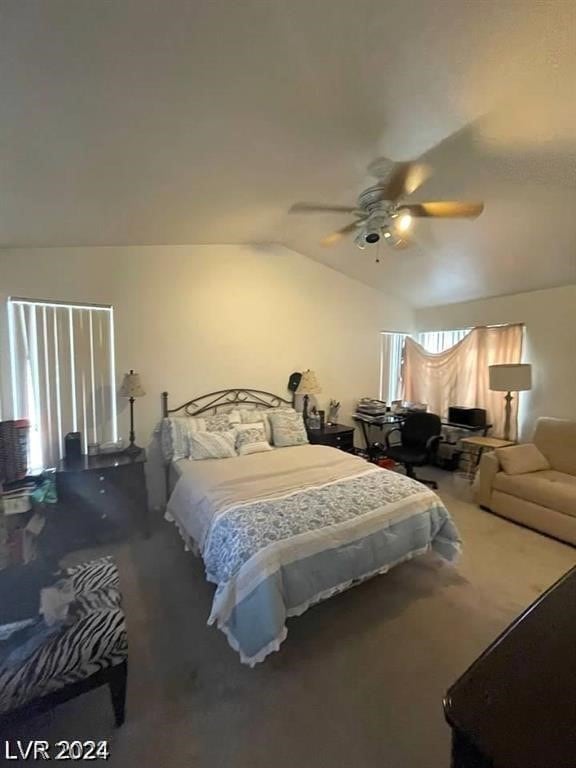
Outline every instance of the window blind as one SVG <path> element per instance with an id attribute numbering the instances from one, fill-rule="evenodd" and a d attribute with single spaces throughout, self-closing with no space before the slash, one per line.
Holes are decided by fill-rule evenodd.
<path id="1" fill-rule="evenodd" d="M 31 424 L 29 465 L 34 468 L 54 466 L 63 455 L 65 434 L 71 431 L 81 431 L 85 453 L 89 442 L 100 442 L 117 439 L 117 421 L 115 383 L 114 319 L 112 306 L 71 304 L 15 298 L 8 301 L 12 401 L 15 418 L 28 418 Z"/>
<path id="2" fill-rule="evenodd" d="M 388 403 L 401 398 L 401 376 L 400 376 L 404 341 L 407 334 L 390 332 L 383 332 L 381 335 L 381 360 L 380 383 L 380 399 L 384 400 Z"/>
<path id="3" fill-rule="evenodd" d="M 427 352 L 437 354 L 445 351 L 459 342 L 469 334 L 470 329 L 456 329 L 458 330 L 435 331 L 417 333 L 414 338 Z"/>

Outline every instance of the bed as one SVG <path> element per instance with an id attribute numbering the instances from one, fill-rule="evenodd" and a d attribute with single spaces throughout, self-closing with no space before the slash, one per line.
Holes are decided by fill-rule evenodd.
<path id="1" fill-rule="evenodd" d="M 280 647 L 287 634 L 286 619 L 305 612 L 310 606 L 432 549 L 448 562 L 455 562 L 462 547 L 457 529 L 439 496 L 417 481 L 373 465 L 356 456 L 326 446 L 305 444 L 223 459 L 190 460 L 185 457 L 167 464 L 167 482 L 171 483 L 165 517 L 177 526 L 188 548 L 203 558 L 207 580 L 217 585 L 208 622 L 222 630 L 243 663 L 253 666 Z M 269 409 L 288 407 L 290 403 L 284 399 L 258 390 L 237 389 L 218 392 L 192 400 L 174 409 L 169 409 L 167 392 L 163 394 L 163 417 L 170 420 L 175 414 L 191 417 L 242 407 Z"/>

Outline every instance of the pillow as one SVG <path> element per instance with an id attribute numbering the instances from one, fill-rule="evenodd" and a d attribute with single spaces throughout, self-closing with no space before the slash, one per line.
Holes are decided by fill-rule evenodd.
<path id="1" fill-rule="evenodd" d="M 263 410 L 254 409 L 250 410 L 246 409 L 241 409 L 240 412 L 242 424 L 250 425 L 251 424 L 262 424 L 264 427 L 266 440 L 270 443 L 272 439 L 272 435 L 270 423 L 267 412 Z"/>
<path id="2" fill-rule="evenodd" d="M 246 424 L 263 423 L 265 428 L 266 439 L 269 443 L 272 442 L 272 432 L 269 417 L 270 413 L 287 412 L 295 413 L 294 409 L 287 406 L 279 406 L 281 407 L 270 409 L 246 408 L 240 409 L 241 423 Z"/>
<path id="3" fill-rule="evenodd" d="M 496 454 L 502 468 L 506 474 L 515 475 L 540 471 L 550 469 L 550 465 L 547 459 L 535 445 L 531 443 L 528 443 L 519 445 L 496 449 Z"/>
<path id="4" fill-rule="evenodd" d="M 205 423 L 205 429 L 210 432 L 227 432 L 236 425 L 241 423 L 241 418 L 239 410 L 233 410 L 227 412 L 217 413 L 204 419 Z"/>
<path id="5" fill-rule="evenodd" d="M 263 423 L 248 424 L 240 425 L 236 428 L 236 448 L 239 455 L 245 455 L 272 450 L 271 446 L 266 438 L 265 427 Z"/>
<path id="6" fill-rule="evenodd" d="M 269 413 L 269 418 L 272 428 L 273 442 L 275 446 L 284 447 L 296 445 L 300 445 L 308 443 L 308 439 L 302 416 L 303 414 L 288 410 Z"/>
<path id="7" fill-rule="evenodd" d="M 190 459 L 197 460 L 229 458 L 237 456 L 235 449 L 236 433 L 234 429 L 227 432 L 191 432 L 188 437 L 189 447 L 189 455 Z"/>
<path id="8" fill-rule="evenodd" d="M 163 458 L 168 462 L 190 457 L 189 436 L 192 432 L 206 431 L 215 432 L 229 431 L 235 425 L 241 422 L 240 412 L 236 409 L 228 412 L 205 417 L 175 416 L 164 418 L 160 428 L 160 442 Z"/>
<path id="9" fill-rule="evenodd" d="M 165 461 L 176 461 L 189 456 L 189 444 L 188 440 L 190 432 L 202 431 L 206 431 L 206 423 L 204 419 L 184 416 L 164 418 L 161 425 L 160 434 L 160 440 L 162 453 Z"/>

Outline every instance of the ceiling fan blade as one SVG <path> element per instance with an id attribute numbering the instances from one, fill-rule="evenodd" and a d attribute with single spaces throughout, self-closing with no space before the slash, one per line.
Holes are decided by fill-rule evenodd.
<path id="1" fill-rule="evenodd" d="M 351 214 L 360 213 L 364 214 L 365 213 L 355 207 L 338 205 L 328 205 L 304 202 L 299 202 L 291 206 L 288 213 L 353 213 Z"/>
<path id="2" fill-rule="evenodd" d="M 327 247 L 334 245 L 337 243 L 347 235 L 355 231 L 358 226 L 358 222 L 353 222 L 322 238 L 320 242 L 322 246 Z"/>
<path id="3" fill-rule="evenodd" d="M 431 173 L 430 167 L 422 163 L 410 162 L 398 163 L 389 179 L 385 183 L 385 192 L 384 199 L 394 202 L 400 198 L 411 194 L 422 185 Z"/>
<path id="4" fill-rule="evenodd" d="M 439 201 L 437 202 L 429 202 L 409 204 L 404 204 L 398 207 L 398 211 L 407 211 L 412 217 L 451 218 L 476 218 L 481 214 L 484 209 L 484 203 L 478 203 L 451 201 Z"/>

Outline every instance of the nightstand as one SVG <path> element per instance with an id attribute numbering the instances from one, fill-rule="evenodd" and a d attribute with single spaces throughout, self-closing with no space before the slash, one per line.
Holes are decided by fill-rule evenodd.
<path id="1" fill-rule="evenodd" d="M 85 534 L 90 543 L 102 543 L 129 535 L 137 528 L 147 538 L 149 534 L 148 504 L 144 468 L 146 457 L 145 450 L 134 456 L 124 453 L 81 457 L 79 461 L 71 462 L 61 461 L 56 470 L 56 484 L 59 502 L 64 518 L 73 519 L 76 533 Z"/>
<path id="2" fill-rule="evenodd" d="M 327 424 L 323 429 L 308 430 L 308 436 L 310 444 L 319 444 L 337 448 L 347 452 L 353 452 L 354 448 L 354 428 L 346 425 L 338 424 L 328 426 Z"/>

